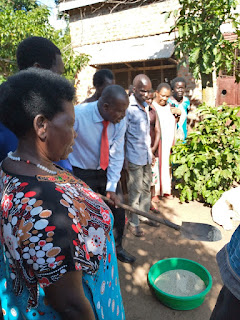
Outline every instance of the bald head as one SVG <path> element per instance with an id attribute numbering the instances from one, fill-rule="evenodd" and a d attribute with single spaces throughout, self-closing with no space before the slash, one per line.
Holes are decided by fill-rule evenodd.
<path id="1" fill-rule="evenodd" d="M 117 85 L 108 85 L 103 91 L 101 96 L 98 101 L 98 108 L 100 113 L 104 120 L 110 121 L 111 122 L 115 124 L 119 122 L 124 118 L 126 110 L 128 106 L 129 102 L 128 96 L 124 89 L 121 86 Z"/>
<path id="2" fill-rule="evenodd" d="M 144 74 L 140 74 L 136 76 L 133 81 L 133 87 L 136 87 L 140 85 L 145 85 L 150 84 L 151 86 L 151 81 L 148 76 L 147 76 Z"/>
<path id="3" fill-rule="evenodd" d="M 145 103 L 148 98 L 148 94 L 152 89 L 151 79 L 150 81 L 149 77 L 144 74 L 140 74 L 136 76 L 133 81 L 133 89 L 134 95 L 138 103 L 143 107 L 145 107 Z"/>

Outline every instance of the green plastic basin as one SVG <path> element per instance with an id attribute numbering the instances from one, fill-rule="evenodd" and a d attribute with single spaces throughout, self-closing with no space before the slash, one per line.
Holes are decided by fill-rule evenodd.
<path id="1" fill-rule="evenodd" d="M 180 258 L 170 258 L 168 259 L 160 260 L 151 267 L 148 274 L 148 280 L 150 287 L 152 287 L 158 299 L 165 305 L 173 309 L 180 310 L 190 310 L 199 307 L 203 302 L 207 294 L 210 290 L 212 286 L 212 278 L 210 274 L 207 269 L 200 264 L 194 261 L 188 259 Z M 181 269 L 193 272 L 202 279 L 206 286 L 206 289 L 200 293 L 192 296 L 182 297 L 169 294 L 161 290 L 154 284 L 156 279 L 163 273 L 170 270 L 174 270 L 176 269 Z"/>

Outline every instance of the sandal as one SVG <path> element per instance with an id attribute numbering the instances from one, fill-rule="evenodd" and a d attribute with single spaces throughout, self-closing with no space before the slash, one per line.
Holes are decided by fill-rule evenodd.
<path id="1" fill-rule="evenodd" d="M 172 194 L 164 194 L 163 197 L 169 200 L 173 200 L 173 198 L 174 198 Z"/>
<path id="2" fill-rule="evenodd" d="M 150 211 L 151 211 L 156 214 L 160 214 L 160 211 L 153 207 L 150 207 Z"/>
<path id="3" fill-rule="evenodd" d="M 133 235 L 137 237 L 143 237 L 144 235 L 144 233 L 142 229 L 138 226 L 133 226 L 130 224 L 129 223 L 128 228 Z"/>
<path id="4" fill-rule="evenodd" d="M 151 201 L 155 203 L 156 203 L 160 202 L 160 200 L 158 196 L 153 196 L 155 197 L 152 197 Z"/>

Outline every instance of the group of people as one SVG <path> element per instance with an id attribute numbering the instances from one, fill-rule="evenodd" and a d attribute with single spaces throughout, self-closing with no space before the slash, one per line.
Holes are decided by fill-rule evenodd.
<path id="1" fill-rule="evenodd" d="M 98 70 L 92 79 L 96 92 L 79 105 L 73 106 L 75 91 L 71 83 L 61 76 L 64 68 L 60 50 L 50 41 L 41 37 L 30 37 L 20 43 L 17 52 L 17 61 L 20 72 L 10 77 L 0 87 L 0 126 L 1 142 L 0 188 L 1 204 L 0 235 L 1 239 L 0 254 L 0 297 L 4 319 L 87 319 L 125 319 L 118 274 L 117 259 L 126 263 L 133 263 L 136 258 L 125 250 L 122 245 L 125 223 L 125 211 L 121 208 L 122 194 L 120 179 L 123 166 L 128 170 L 128 204 L 134 208 L 149 212 L 152 200 L 157 202 L 160 196 L 171 198 L 171 180 L 169 157 L 172 146 L 177 139 L 185 140 L 187 132 L 186 124 L 189 101 L 184 95 L 186 83 L 183 78 L 175 78 L 171 84 L 161 83 L 154 93 L 151 81 L 145 74 L 138 74 L 133 80 L 132 93 L 129 97 L 123 88 L 115 83 L 114 76 L 110 70 Z M 138 214 L 129 215 L 128 229 L 137 237 L 143 237 Z M 104 195 L 111 201 L 106 204 L 100 195 Z M 146 223 L 155 226 L 153 222 L 147 220 Z"/>

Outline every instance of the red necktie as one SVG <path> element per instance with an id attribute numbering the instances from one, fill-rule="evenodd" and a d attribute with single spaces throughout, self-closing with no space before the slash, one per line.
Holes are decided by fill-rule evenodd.
<path id="1" fill-rule="evenodd" d="M 109 121 L 104 120 L 103 123 L 103 129 L 101 139 L 100 157 L 100 166 L 104 171 L 108 167 L 109 161 L 109 143 L 107 133 L 107 128 L 109 124 Z"/>

